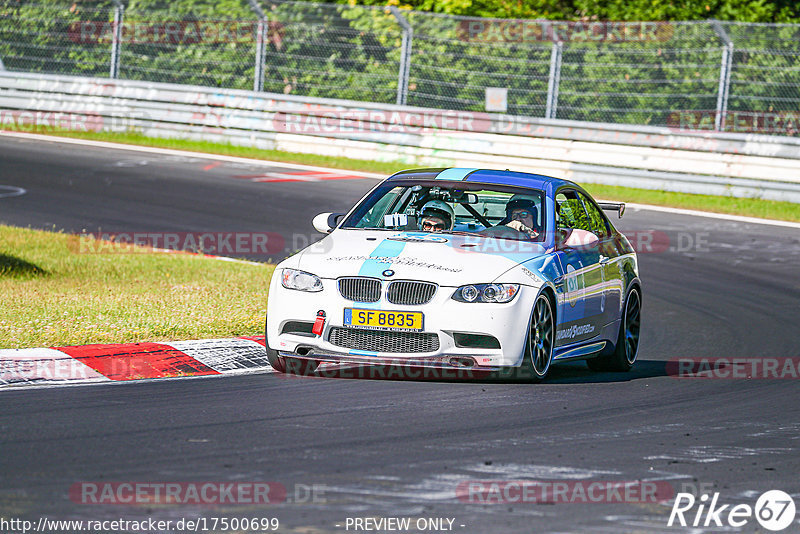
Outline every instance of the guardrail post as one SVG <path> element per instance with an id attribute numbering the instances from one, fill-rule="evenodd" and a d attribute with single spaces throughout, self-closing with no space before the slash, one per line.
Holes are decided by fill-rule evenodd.
<path id="1" fill-rule="evenodd" d="M 268 23 L 267 17 L 263 10 L 256 0 L 248 0 L 251 7 L 259 18 L 257 29 L 254 72 L 254 91 L 259 92 L 263 91 L 265 71 L 265 63 Z"/>
<path id="2" fill-rule="evenodd" d="M 553 44 L 551 53 L 546 106 L 545 114 L 545 118 L 556 118 L 561 66 L 562 61 L 563 45 L 559 40 Z"/>
<path id="3" fill-rule="evenodd" d="M 113 0 L 114 6 L 114 17 L 110 65 L 110 78 L 114 79 L 118 78 L 119 73 L 120 53 L 122 37 L 122 28 L 124 17 L 124 6 L 120 0 Z"/>
<path id="4" fill-rule="evenodd" d="M 396 103 L 399 105 L 406 105 L 407 101 L 411 57 L 411 53 L 413 37 L 413 28 L 395 6 L 390 6 L 389 9 L 403 30 L 401 48 L 401 56 L 398 77 L 398 82 Z"/>
<path id="5" fill-rule="evenodd" d="M 717 101 L 716 107 L 715 126 L 715 131 L 724 131 L 725 127 L 725 116 L 727 112 L 730 88 L 730 82 L 734 49 L 734 44 L 718 20 L 714 19 L 711 22 L 715 31 L 725 45 L 722 50 Z"/>

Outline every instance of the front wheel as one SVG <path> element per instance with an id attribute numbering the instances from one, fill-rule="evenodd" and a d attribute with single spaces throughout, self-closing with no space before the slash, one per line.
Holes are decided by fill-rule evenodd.
<path id="1" fill-rule="evenodd" d="M 638 287 L 633 287 L 627 295 L 624 311 L 622 315 L 620 329 L 614 353 L 610 355 L 587 360 L 588 367 L 595 371 L 609 371 L 626 372 L 630 370 L 635 362 L 638 354 L 641 320 L 641 299 Z"/>
<path id="2" fill-rule="evenodd" d="M 551 364 L 554 345 L 555 319 L 550 299 L 545 294 L 541 294 L 537 297 L 527 332 L 525 349 L 522 364 L 518 370 L 518 376 L 536 382 L 543 380 L 547 374 Z"/>

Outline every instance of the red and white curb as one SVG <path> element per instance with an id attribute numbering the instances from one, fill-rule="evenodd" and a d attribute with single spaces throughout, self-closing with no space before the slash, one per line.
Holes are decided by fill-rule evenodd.
<path id="1" fill-rule="evenodd" d="M 264 348 L 264 336 L 153 343 L 109 344 L 23 349 L 0 349 L 0 389 L 10 389 L 16 386 L 50 386 L 132 381 L 136 380 L 274 372 L 273 368 L 269 365 Z"/>

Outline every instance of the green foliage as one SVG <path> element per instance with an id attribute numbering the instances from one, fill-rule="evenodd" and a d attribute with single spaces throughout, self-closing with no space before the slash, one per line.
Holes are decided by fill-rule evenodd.
<path id="1" fill-rule="evenodd" d="M 359 0 L 358 5 L 384 5 L 388 3 L 419 10 L 455 15 L 485 17 L 565 20 L 662 21 L 703 20 L 711 18 L 729 21 L 752 22 L 800 22 L 800 6 L 793 0 L 683 0 L 479 0 L 398 0 Z M 354 3 L 349 0 L 340 0 L 339 3 Z"/>
<path id="2" fill-rule="evenodd" d="M 737 0 L 574 0 L 575 14 L 579 16 L 596 18 L 602 20 L 643 21 L 670 21 L 716 19 L 729 21 L 752 22 L 788 22 L 800 20 L 800 11 L 796 3 L 785 0 L 749 0 L 744 2 Z"/>
<path id="3" fill-rule="evenodd" d="M 592 32 L 597 20 L 705 19 L 771 21 L 798 20 L 800 8 L 788 0 L 754 0 L 739 4 L 734 0 L 493 0 L 388 0 L 401 8 L 414 29 L 408 96 L 409 105 L 483 112 L 486 86 L 508 88 L 508 114 L 544 117 L 553 48 L 552 33 L 520 37 L 521 17 L 573 20 L 553 23 L 554 32 L 565 32 L 556 117 L 562 119 L 671 126 L 689 116 L 689 121 L 710 129 L 715 121 L 707 115 L 716 109 L 724 40 L 710 22 L 686 23 L 659 22 L 643 28 L 644 39 L 595 38 Z M 402 52 L 402 28 L 381 0 L 366 0 L 362 3 L 261 2 L 268 18 L 264 51 L 264 92 L 388 103 L 395 103 Z M 246 0 L 128 0 L 124 18 L 127 32 L 120 50 L 119 73 L 120 78 L 241 89 L 254 88 L 258 19 Z M 111 3 L 61 0 L 41 4 L 0 0 L 0 57 L 10 70 L 107 77 L 110 64 L 110 33 L 101 33 L 96 40 L 75 39 L 83 22 L 109 23 L 114 17 Z M 800 103 L 800 25 L 766 26 L 726 23 L 723 27 L 735 44 L 728 108 L 733 112 L 775 114 L 776 133 L 797 135 L 797 110 Z M 201 39 L 164 39 L 164 26 L 177 23 L 180 28 L 196 23 Z M 447 15 L 518 17 L 512 21 L 456 18 Z M 485 25 L 485 32 L 472 33 L 472 24 Z M 529 22 L 543 33 L 546 21 Z M 412 11 L 408 7 L 426 8 L 436 12 Z"/>
<path id="4" fill-rule="evenodd" d="M 0 56 L 7 69 L 36 72 L 64 72 L 69 71 L 82 75 L 108 76 L 109 70 L 109 44 L 101 42 L 75 46 L 80 38 L 80 23 L 101 25 L 113 21 L 113 12 L 103 5 L 65 4 L 35 4 L 0 0 Z"/>

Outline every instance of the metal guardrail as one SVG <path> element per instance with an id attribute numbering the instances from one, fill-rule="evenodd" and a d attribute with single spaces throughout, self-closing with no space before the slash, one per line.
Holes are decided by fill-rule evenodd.
<path id="1" fill-rule="evenodd" d="M 454 111 L 236 90 L 144 82 L 4 72 L 0 73 L 0 123 L 31 129 L 42 126 L 111 131 L 137 131 L 150 136 L 210 140 L 271 149 L 398 162 L 398 166 L 451 166 L 507 168 L 554 175 L 581 182 L 800 202 L 800 139 L 791 137 L 681 132 L 667 128 L 579 122 L 464 111 Z"/>

